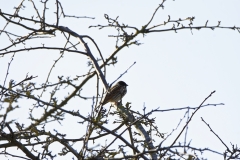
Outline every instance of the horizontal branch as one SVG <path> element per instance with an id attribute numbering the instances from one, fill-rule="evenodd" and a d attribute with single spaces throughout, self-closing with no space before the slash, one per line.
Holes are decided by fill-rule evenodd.
<path id="1" fill-rule="evenodd" d="M 48 47 L 42 46 L 44 47 L 34 47 L 21 49 L 8 51 L 1 53 L 0 54 L 0 55 L 4 55 L 6 54 L 20 52 L 25 51 L 36 50 L 40 49 L 55 50 L 66 51 L 70 52 L 79 53 L 85 55 L 86 55 L 86 52 L 84 52 L 76 50 L 70 50 L 65 48 L 53 47 Z"/>
<path id="2" fill-rule="evenodd" d="M 215 28 L 230 29 L 234 30 L 237 29 L 240 34 L 240 27 L 234 27 L 236 26 L 231 27 L 215 26 L 197 26 L 189 27 L 181 26 L 183 27 L 173 28 L 166 29 L 154 30 L 147 30 L 147 28 L 145 33 L 150 33 L 159 32 L 174 31 L 175 31 L 175 32 L 179 30 L 188 29 L 192 30 L 193 29 L 197 30 L 204 29 L 210 29 L 214 30 Z"/>
<path id="3" fill-rule="evenodd" d="M 200 107 L 183 107 L 179 108 L 174 108 L 159 110 L 159 109 L 155 111 L 158 112 L 163 112 L 170 111 L 179 110 L 183 110 L 187 109 L 194 110 Z M 226 104 L 223 103 L 220 103 L 216 104 L 210 104 L 202 105 L 201 108 L 211 106 L 219 106 L 220 105 L 221 106 Z"/>

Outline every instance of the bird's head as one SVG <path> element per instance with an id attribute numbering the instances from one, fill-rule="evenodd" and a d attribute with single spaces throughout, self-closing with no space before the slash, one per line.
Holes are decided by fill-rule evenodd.
<path id="1" fill-rule="evenodd" d="M 123 81 L 119 81 L 118 84 L 122 86 L 129 86 Z"/>

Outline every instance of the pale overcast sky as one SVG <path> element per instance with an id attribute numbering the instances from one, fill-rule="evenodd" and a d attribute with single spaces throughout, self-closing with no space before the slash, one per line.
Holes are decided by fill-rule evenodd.
<path id="1" fill-rule="evenodd" d="M 239 126 L 240 116 L 240 32 L 228 29 L 204 29 L 191 31 L 186 29 L 176 32 L 149 33 L 144 38 L 140 36 L 136 38 L 143 45 L 123 49 L 117 56 L 119 61 L 115 66 L 111 66 L 107 72 L 107 80 L 110 84 L 131 65 L 136 63 L 121 79 L 128 84 L 128 92 L 122 102 L 132 102 L 132 109 L 141 112 L 145 103 L 147 112 L 157 108 L 166 109 L 184 107 L 197 107 L 213 90 L 217 91 L 205 104 L 211 103 L 215 104 L 222 103 L 226 105 L 220 106 L 203 108 L 198 111 L 189 125 L 188 139 L 195 148 L 207 147 L 221 153 L 225 152 L 225 147 L 201 120 L 201 116 L 230 148 L 230 143 L 240 145 L 240 130 Z M 126 0 L 116 1 L 105 0 L 99 1 L 70 0 L 61 2 L 65 10 L 65 14 L 71 15 L 95 17 L 95 19 L 85 19 L 65 18 L 60 21 L 60 25 L 68 27 L 79 34 L 91 36 L 96 41 L 106 59 L 115 49 L 115 39 L 107 36 L 118 34 L 114 29 L 107 29 L 87 28 L 91 25 L 108 24 L 103 14 L 107 14 L 113 18 L 119 16 L 119 22 L 140 28 L 148 22 L 154 11 L 161 2 L 157 0 L 147 1 Z M 185 18 L 195 16 L 194 26 L 204 25 L 208 19 L 208 25 L 216 25 L 220 20 L 222 26 L 240 26 L 240 0 L 178 0 L 174 1 L 168 0 L 165 4 L 164 10 L 159 10 L 151 25 L 156 25 L 168 20 L 168 14 L 173 19 Z M 8 80 L 13 79 L 20 82 L 27 74 L 39 77 L 34 80 L 38 83 L 44 83 L 48 73 L 54 61 L 59 57 L 59 53 L 46 50 L 21 53 L 16 54 L 12 63 Z M 55 67 L 50 78 L 51 81 L 56 81 L 58 75 L 75 77 L 86 72 L 87 58 L 81 55 L 65 53 L 64 57 Z M 184 116 L 185 111 L 160 112 L 153 114 L 160 131 L 164 133 L 170 133 Z M 68 130 L 74 131 L 67 136 L 79 137 L 83 133 L 73 125 L 78 125 L 70 116 L 66 116 L 69 120 L 60 125 L 54 123 L 52 127 L 59 125 L 58 131 L 66 132 Z M 83 102 L 72 101 L 69 105 L 70 110 L 78 107 L 86 116 L 91 110 L 91 100 Z M 28 46 L 45 44 L 47 46 L 55 46 L 62 47 L 65 43 L 62 38 L 53 40 L 46 39 L 27 44 Z M 8 64 L 12 54 L 0 58 L 0 84 L 3 84 Z M 20 1 L 15 0 L 11 1 L 0 1 L 0 7 L 3 12 L 14 13 L 13 7 L 18 5 Z M 90 97 L 95 95 L 95 79 L 83 88 L 82 95 Z M 26 108 L 21 110 L 21 114 L 10 114 L 16 119 L 24 124 L 29 110 Z M 32 11 L 30 3 L 25 1 L 26 8 L 20 14 L 31 17 Z M 55 23 L 53 10 L 48 10 L 47 22 L 51 24 Z M 211 159 L 224 159 L 213 153 L 205 152 L 205 157 Z M 181 130 L 177 130 L 164 145 L 168 146 Z M 7 30 L 13 30 L 22 35 L 20 29 L 16 31 L 13 25 L 8 25 Z M 8 44 L 0 36 L 1 48 Z M 0 30 L 6 24 L 0 17 Z M 89 43 L 92 50 L 99 57 L 90 40 Z M 49 8 L 54 7 L 55 0 L 49 4 Z M 183 142 L 184 135 L 178 140 Z M 156 141 L 155 146 L 159 143 L 161 139 Z M 24 102 L 26 106 L 32 103 Z M 0 154 L 0 159 L 5 158 Z M 62 93 L 62 97 L 68 95 Z M 183 128 L 184 122 L 179 129 Z"/>

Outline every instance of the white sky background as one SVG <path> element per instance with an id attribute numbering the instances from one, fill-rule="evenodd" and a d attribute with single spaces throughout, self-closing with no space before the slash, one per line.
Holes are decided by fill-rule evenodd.
<path id="1" fill-rule="evenodd" d="M 133 63 L 137 63 L 122 78 L 128 85 L 128 92 L 122 102 L 132 102 L 132 109 L 141 112 L 145 102 L 147 112 L 158 107 L 166 109 L 190 106 L 197 107 L 213 90 L 217 92 L 205 103 L 224 103 L 224 106 L 201 108 L 194 117 L 189 126 L 188 139 L 194 147 L 206 147 L 221 152 L 225 152 L 225 147 L 200 119 L 202 117 L 231 149 L 230 142 L 234 144 L 240 144 L 239 136 L 240 132 L 239 124 L 240 120 L 240 78 L 239 74 L 240 64 L 240 35 L 236 30 L 222 29 L 217 29 L 213 31 L 209 29 L 193 30 L 193 36 L 188 29 L 177 32 L 168 32 L 147 34 L 143 39 L 141 35 L 137 39 L 144 45 L 138 46 L 133 46 L 123 49 L 117 56 L 119 62 L 107 70 L 107 80 L 110 84 Z M 115 49 L 115 39 L 107 35 L 116 35 L 116 31 L 112 29 L 105 29 L 87 28 L 91 25 L 107 24 L 103 14 L 108 14 L 112 19 L 119 15 L 119 22 L 140 28 L 147 23 L 158 5 L 161 1 L 109 1 L 70 1 L 61 1 L 66 15 L 70 15 L 96 17 L 93 19 L 83 19 L 65 18 L 60 21 L 60 25 L 68 27 L 79 34 L 91 36 L 96 41 L 106 59 Z M 193 1 L 189 0 L 175 1 L 167 0 L 164 10 L 160 9 L 151 25 L 155 25 L 167 20 L 169 14 L 173 20 L 195 16 L 194 26 L 205 25 L 206 20 L 210 20 L 208 25 L 216 25 L 219 20 L 222 26 L 240 26 L 240 0 L 205 0 Z M 38 77 L 35 81 L 39 83 L 45 82 L 48 73 L 53 63 L 59 56 L 59 52 L 43 50 L 16 54 L 12 63 L 7 82 L 11 79 L 18 81 L 22 80 L 27 73 Z M 65 52 L 64 58 L 56 65 L 51 76 L 51 81 L 56 81 L 58 75 L 62 75 L 74 77 L 86 72 L 87 60 L 85 56 Z M 157 117 L 156 122 L 161 132 L 170 133 L 184 115 L 185 111 L 174 111 L 154 113 L 151 117 Z M 63 123 L 58 132 L 72 131 L 68 135 L 77 138 L 81 137 L 85 128 L 75 122 L 70 116 L 66 116 L 69 120 Z M 78 108 L 85 115 L 90 112 L 91 100 L 79 103 L 73 100 L 67 105 L 73 109 Z M 0 59 L 0 83 L 3 84 L 8 63 L 12 55 L 7 55 Z M 10 1 L 0 1 L 0 7 L 3 12 L 14 13 L 13 6 L 20 5 L 18 0 Z M 82 96 L 95 96 L 95 78 L 83 88 Z M 56 39 L 43 39 L 45 46 L 63 47 L 65 43 L 62 38 Z M 16 119 L 24 123 L 29 111 L 25 108 L 19 114 L 10 114 Z M 32 10 L 29 2 L 25 2 L 26 9 L 20 12 L 30 17 Z M 47 22 L 51 24 L 55 23 L 53 10 L 49 10 Z M 206 158 L 213 159 L 223 159 L 206 151 Z M 0 37 L 1 49 L 8 44 Z M 29 43 L 28 46 L 40 45 L 43 41 L 36 41 L 36 43 Z M 0 24 L 1 30 L 5 24 L 1 17 Z M 89 41 L 92 52 L 99 57 Z M 54 7 L 55 0 L 49 4 L 49 8 Z M 180 131 L 179 129 L 171 138 L 175 138 Z M 15 25 L 11 25 L 6 29 L 10 31 Z M 22 30 L 13 30 L 22 35 Z M 33 103 L 24 102 L 26 106 Z M 184 135 L 179 140 L 183 142 Z M 38 6 L 40 11 L 42 6 Z M 62 97 L 68 95 L 64 93 Z"/>

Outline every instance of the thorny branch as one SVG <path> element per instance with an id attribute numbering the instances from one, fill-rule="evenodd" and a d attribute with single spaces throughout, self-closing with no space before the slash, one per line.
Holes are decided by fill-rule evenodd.
<path id="1" fill-rule="evenodd" d="M 149 33 L 172 31 L 176 32 L 185 29 L 190 31 L 204 29 L 231 29 L 240 32 L 240 28 L 235 26 L 230 27 L 222 26 L 220 21 L 215 25 L 209 27 L 208 22 L 201 26 L 193 26 L 194 17 L 180 18 L 175 20 L 168 16 L 167 20 L 156 24 L 152 24 L 157 12 L 164 7 L 165 0 L 157 7 L 148 21 L 140 27 L 130 26 L 119 21 L 118 17 L 112 18 L 106 14 L 104 16 L 108 24 L 91 26 L 89 28 L 95 27 L 100 29 L 111 28 L 115 28 L 117 34 L 108 36 L 116 38 L 116 48 L 108 58 L 104 58 L 97 43 L 93 38 L 87 35 L 81 35 L 65 26 L 61 26 L 61 18 L 71 17 L 74 18 L 85 18 L 94 19 L 93 17 L 81 16 L 74 16 L 66 15 L 63 7 L 59 0 L 55 1 L 54 15 L 55 21 L 49 23 L 47 17 L 50 9 L 49 0 L 39 2 L 43 9 L 41 11 L 37 2 L 30 0 L 29 2 L 22 0 L 13 14 L 6 13 L 0 10 L 0 17 L 7 23 L 0 32 L 1 36 L 3 32 L 8 37 L 9 45 L 0 47 L 0 56 L 14 53 L 8 65 L 3 85 L 0 86 L 1 91 L 0 108 L 0 116 L 1 120 L 0 127 L 1 154 L 13 156 L 24 159 L 30 158 L 33 159 L 52 159 L 58 156 L 48 148 L 52 147 L 54 142 L 58 142 L 62 148 L 57 150 L 58 155 L 64 156 L 70 153 L 77 159 L 85 159 L 90 158 L 101 159 L 105 158 L 112 159 L 125 159 L 129 158 L 140 159 L 138 158 L 147 159 L 168 158 L 176 156 L 185 160 L 184 156 L 199 158 L 195 152 L 201 153 L 205 151 L 209 151 L 213 153 L 222 154 L 218 152 L 207 148 L 200 149 L 192 146 L 188 143 L 185 136 L 184 144 L 175 145 L 182 133 L 186 128 L 197 111 L 203 107 L 217 106 L 224 105 L 223 103 L 210 104 L 202 105 L 214 92 L 211 93 L 202 103 L 199 107 L 186 107 L 161 110 L 158 108 L 147 113 L 144 108 L 142 113 L 130 109 L 131 105 L 128 102 L 124 107 L 120 102 L 115 106 L 117 110 L 110 114 L 115 116 L 119 115 L 119 119 L 113 122 L 114 124 L 121 123 L 113 129 L 108 128 L 109 121 L 105 110 L 103 110 L 101 120 L 94 117 L 101 93 L 100 88 L 99 81 L 101 81 L 104 87 L 102 95 L 106 93 L 109 87 L 106 78 L 106 70 L 110 65 L 114 65 L 118 62 L 116 55 L 124 48 L 133 45 L 142 45 L 135 37 L 142 34 L 144 36 Z M 37 84 L 32 81 L 38 76 L 26 76 L 23 80 L 16 82 L 10 79 L 8 88 L 6 85 L 11 63 L 15 54 L 22 52 L 34 51 L 37 50 L 48 50 L 60 52 L 60 56 L 54 62 L 47 76 L 46 81 L 42 84 Z M 164 138 L 165 134 L 160 131 L 152 115 L 161 112 L 186 110 L 195 110 L 191 116 L 187 118 L 187 122 L 173 142 L 173 143 L 163 147 L 162 145 L 168 137 L 172 136 L 172 132 Z M 50 82 L 49 79 L 53 69 L 65 53 L 77 53 L 81 56 L 89 57 L 91 61 L 89 72 L 83 73 L 81 76 L 77 75 L 73 78 L 58 75 L 58 82 Z M 70 100 L 76 99 L 81 102 L 87 99 L 85 95 L 81 92 L 87 83 L 96 75 L 97 92 L 94 92 L 95 97 L 90 97 L 92 103 L 91 114 L 87 115 L 82 114 L 83 107 L 88 108 L 80 103 L 75 110 L 68 109 Z M 78 123 L 73 122 L 71 131 L 79 133 L 79 137 L 75 138 L 68 138 L 65 132 L 62 133 L 55 128 L 52 130 L 46 129 L 50 123 L 57 122 L 61 124 L 66 121 L 65 116 L 69 116 L 77 119 Z M 65 39 L 65 46 L 45 46 L 45 45 L 26 47 L 26 44 L 34 39 L 47 38 L 58 38 L 61 32 Z M 17 112 L 19 109 L 27 107 L 19 102 L 25 100 L 33 104 L 29 108 L 29 124 L 24 124 L 17 119 L 12 119 L 8 118 L 9 112 Z M 225 159 L 239 159 L 240 152 L 236 145 L 232 145 L 232 150 L 227 146 L 215 132 L 214 133 L 208 124 L 210 129 L 227 148 L 226 152 L 223 155 Z M 25 16 L 21 14 L 26 8 L 24 4 L 30 2 L 34 12 L 31 17 Z M 8 147 L 18 147 L 26 156 L 17 156 L 7 152 Z M 95 57 L 85 40 L 86 39 L 90 40 L 95 46 L 100 57 L 100 60 Z M 104 145 L 102 144 L 95 147 L 90 146 L 90 141 L 94 142 L 103 140 L 104 139 L 109 139 L 110 143 Z M 20 32 L 17 35 L 14 30 L 8 30 L 9 23 L 26 31 L 25 35 Z M 67 89 L 72 89 L 64 98 L 58 98 L 58 93 Z M 122 141 L 118 149 L 114 148 L 113 144 L 118 140 Z M 155 145 L 155 139 L 165 138 L 160 145 Z M 126 139 L 124 133 L 129 130 L 130 140 Z M 78 43 L 73 42 L 69 37 L 78 38 Z M 117 80 L 123 76 L 135 63 L 116 79 Z M 130 148 L 133 152 L 132 156 L 126 154 Z M 81 44 L 84 51 L 78 51 L 79 44 Z M 40 117 L 36 117 L 34 112 L 42 113 Z M 184 149 L 184 154 L 180 153 L 177 148 Z M 82 135 L 81 128 L 86 128 L 86 132 Z M 181 119 L 175 130 L 179 127 L 183 120 Z M 81 151 L 79 148 L 79 144 L 83 146 Z M 183 116 L 186 117 L 187 111 Z M 142 138 L 137 137 L 141 134 Z"/>

